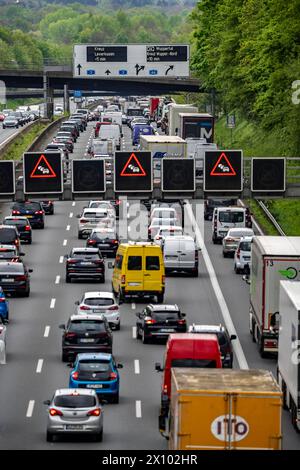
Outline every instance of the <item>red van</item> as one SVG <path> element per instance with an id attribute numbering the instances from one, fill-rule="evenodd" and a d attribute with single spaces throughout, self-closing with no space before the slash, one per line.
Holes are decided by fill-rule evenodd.
<path id="1" fill-rule="evenodd" d="M 164 365 L 163 369 L 159 363 L 154 364 L 156 371 L 164 373 L 162 382 L 161 401 L 161 408 L 159 418 L 159 429 L 162 434 L 165 430 L 165 424 L 168 417 L 169 403 L 171 395 L 171 368 L 175 367 L 198 368 L 222 368 L 222 363 L 220 350 L 217 335 L 211 334 L 195 335 L 191 333 L 180 333 L 178 334 L 170 334 L 167 342 L 164 360 Z"/>

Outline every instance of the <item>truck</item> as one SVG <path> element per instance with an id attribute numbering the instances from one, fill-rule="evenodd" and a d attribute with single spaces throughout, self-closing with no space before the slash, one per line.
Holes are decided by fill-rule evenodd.
<path id="1" fill-rule="evenodd" d="M 214 143 L 214 118 L 212 115 L 205 113 L 199 114 L 201 113 L 180 112 L 179 116 L 178 135 L 184 139 L 191 138 L 204 138 L 207 143 Z"/>
<path id="2" fill-rule="evenodd" d="M 166 436 L 169 440 L 169 450 L 281 450 L 282 443 L 281 420 L 282 393 L 272 373 L 266 370 L 199 369 L 191 368 L 178 368 L 174 367 L 171 371 L 171 397 L 168 429 Z"/>
<path id="3" fill-rule="evenodd" d="M 173 103 L 169 106 L 168 113 L 168 135 L 172 136 L 173 135 L 179 135 L 180 120 L 179 115 L 181 113 L 195 113 L 199 112 L 197 107 L 190 104 L 179 104 Z"/>
<path id="4" fill-rule="evenodd" d="M 171 156 L 186 157 L 186 142 L 179 137 L 174 136 L 156 135 L 151 136 L 147 135 L 140 135 L 140 150 L 145 151 L 151 151 L 154 159 L 157 158 L 162 158 L 166 156 Z"/>
<path id="5" fill-rule="evenodd" d="M 250 303 L 249 318 L 250 334 L 252 335 L 253 341 L 257 343 L 261 357 L 265 357 L 267 353 L 278 353 L 279 303 L 279 286 L 281 280 L 300 281 L 300 237 L 268 236 L 254 236 L 252 242 L 252 249 L 250 277 Z"/>
<path id="6" fill-rule="evenodd" d="M 279 304 L 279 315 L 280 321 L 278 355 L 278 382 L 283 394 L 282 404 L 284 409 L 288 409 L 291 414 L 291 421 L 296 431 L 300 433 L 300 379 L 299 356 L 300 334 L 300 282 L 284 281 L 280 281 Z"/>
<path id="7" fill-rule="evenodd" d="M 115 141 L 112 139 L 93 139 L 90 147 L 88 153 L 89 153 L 91 157 L 95 157 L 105 155 L 113 156 L 115 152 Z"/>

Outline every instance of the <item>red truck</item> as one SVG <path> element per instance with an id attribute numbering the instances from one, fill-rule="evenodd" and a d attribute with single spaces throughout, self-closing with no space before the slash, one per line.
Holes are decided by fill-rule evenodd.
<path id="1" fill-rule="evenodd" d="M 161 406 L 159 418 L 159 429 L 163 436 L 166 429 L 166 422 L 168 418 L 170 398 L 171 396 L 171 368 L 177 367 L 192 368 L 222 368 L 222 363 L 220 350 L 217 335 L 211 334 L 196 335 L 191 333 L 180 333 L 176 334 L 170 334 L 167 342 L 164 360 L 164 365 L 163 369 L 159 363 L 154 364 L 157 372 L 163 372 L 162 388 L 161 393 Z"/>

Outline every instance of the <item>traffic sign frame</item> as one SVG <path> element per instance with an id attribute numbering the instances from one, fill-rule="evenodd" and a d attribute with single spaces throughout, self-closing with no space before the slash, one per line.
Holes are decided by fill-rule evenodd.
<path id="1" fill-rule="evenodd" d="M 15 168 L 15 161 L 13 160 L 1 160 L 0 163 L 0 167 L 1 169 L 1 164 L 5 162 L 6 163 L 11 163 L 12 165 L 13 183 L 13 192 L 0 192 L 0 196 L 13 195 L 16 193 L 16 185 Z"/>
<path id="2" fill-rule="evenodd" d="M 216 150 L 207 150 L 204 152 L 204 156 L 203 179 L 203 191 L 209 193 L 241 193 L 243 190 L 243 185 L 244 179 L 243 175 L 244 167 L 244 162 L 243 151 L 240 149 L 227 149 L 223 150 L 219 149 L 214 149 Z M 206 169 L 206 160 L 207 156 L 211 153 L 220 153 L 220 157 L 222 153 L 230 153 L 228 152 L 240 153 L 241 155 L 241 164 L 240 173 L 241 180 L 239 189 L 207 189 L 206 184 L 206 177 L 205 173 Z M 230 175 L 225 175 L 223 176 L 219 176 L 222 177 L 227 177 Z"/>
<path id="3" fill-rule="evenodd" d="M 82 159 L 75 159 L 71 161 L 72 165 L 71 168 L 72 172 L 71 183 L 71 192 L 74 194 L 99 194 L 104 195 L 102 194 L 106 192 L 106 183 L 105 164 L 105 160 L 99 159 L 92 160 Z M 103 173 L 104 177 L 104 190 L 100 191 L 101 190 L 94 191 L 96 190 L 82 191 L 75 191 L 74 188 L 74 162 L 76 162 L 77 161 L 82 161 L 86 162 L 90 161 L 101 162 L 102 164 Z"/>
<path id="4" fill-rule="evenodd" d="M 113 189 L 115 193 L 149 193 L 153 191 L 153 179 L 154 181 L 153 174 L 153 156 L 152 152 L 146 151 L 117 151 L 116 153 L 115 151 L 114 166 L 114 184 Z M 150 154 L 151 162 L 151 173 L 150 171 L 151 179 L 151 189 L 143 189 L 139 190 L 135 189 L 129 190 L 121 190 L 117 189 L 116 184 L 116 166 L 115 168 L 117 156 L 119 154 L 126 154 L 131 154 L 138 155 L 141 153 L 146 153 Z M 134 177 L 141 177 L 139 176 L 131 176 Z M 124 170 L 123 168 L 122 173 Z"/>
<path id="5" fill-rule="evenodd" d="M 23 181 L 24 194 L 35 194 L 39 195 L 48 194 L 63 194 L 64 190 L 63 179 L 63 160 L 61 152 L 60 155 L 60 170 L 61 176 L 60 180 L 61 190 L 57 191 L 27 191 L 26 188 L 26 179 L 24 176 Z M 47 156 L 48 155 L 52 155 L 60 152 L 25 152 L 23 155 L 23 176 L 25 172 L 25 155 L 38 155 L 36 154 L 45 155 L 46 158 Z"/>
<path id="6" fill-rule="evenodd" d="M 196 170 L 195 159 L 187 158 L 180 158 L 164 157 L 163 159 L 162 157 L 161 168 L 161 188 L 162 192 L 171 193 L 177 193 L 181 192 L 188 193 L 195 192 L 196 190 Z M 194 184 L 194 185 L 193 189 L 186 189 L 188 190 L 180 189 L 176 189 L 172 190 L 164 189 L 164 162 L 167 161 L 174 161 L 178 162 L 180 159 L 180 162 L 185 161 L 192 161 L 193 163 Z"/>
<path id="7" fill-rule="evenodd" d="M 251 192 L 258 193 L 282 193 L 286 192 L 286 158 L 284 157 L 253 157 L 251 160 Z M 263 161 L 261 160 L 270 161 L 275 161 L 273 160 L 279 161 L 283 161 L 284 165 L 284 189 L 276 189 L 278 190 L 268 189 L 264 190 L 260 189 L 253 189 L 253 176 L 254 174 L 253 169 L 254 171 L 253 162 L 255 160 Z"/>

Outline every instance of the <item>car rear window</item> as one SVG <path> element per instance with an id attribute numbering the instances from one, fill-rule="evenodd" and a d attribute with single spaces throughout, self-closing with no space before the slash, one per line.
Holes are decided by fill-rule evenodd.
<path id="1" fill-rule="evenodd" d="M 114 304 L 114 300 L 110 298 L 88 298 L 84 300 L 84 304 L 86 305 L 93 306 L 103 306 L 112 305 Z"/>
<path id="2" fill-rule="evenodd" d="M 0 262 L 0 273 L 4 273 L 6 272 L 20 274 L 24 274 L 24 268 L 22 264 L 20 263 L 13 263 L 9 265 L 6 264 L 6 263 L 2 265 Z"/>
<path id="3" fill-rule="evenodd" d="M 94 396 L 84 395 L 62 395 L 56 397 L 54 402 L 55 406 L 65 408 L 91 408 L 96 406 L 96 401 Z"/>
<path id="4" fill-rule="evenodd" d="M 146 270 L 156 271 L 160 270 L 160 263 L 159 256 L 146 256 Z"/>
<path id="5" fill-rule="evenodd" d="M 27 224 L 27 222 L 22 220 L 8 220 L 4 222 L 6 223 L 5 224 L 14 226 L 19 227 L 25 227 Z"/>
<path id="6" fill-rule="evenodd" d="M 212 360 L 204 359 L 175 359 L 171 361 L 171 367 L 177 367 L 202 368 L 216 368 L 216 361 Z"/>
<path id="7" fill-rule="evenodd" d="M 10 258 L 16 256 L 16 251 L 17 250 L 0 248 L 0 258 Z"/>
<path id="8" fill-rule="evenodd" d="M 81 252 L 73 252 L 71 255 L 72 258 L 79 259 L 100 259 L 99 253 L 95 253 Z"/>
<path id="9" fill-rule="evenodd" d="M 251 249 L 251 242 L 241 242 L 240 245 L 240 250 L 243 251 L 249 251 L 250 253 Z"/>
<path id="10" fill-rule="evenodd" d="M 80 371 L 84 371 L 103 372 L 107 372 L 111 370 L 111 365 L 109 361 L 93 360 L 82 360 L 81 362 L 80 360 L 78 367 Z"/>
<path id="11" fill-rule="evenodd" d="M 75 320 L 70 323 L 69 331 L 72 332 L 77 333 L 81 333 L 87 331 L 105 332 L 106 331 L 105 324 L 103 321 L 81 320 Z"/>
<path id="12" fill-rule="evenodd" d="M 94 232 L 93 234 L 92 232 L 91 238 L 94 239 L 104 240 L 106 239 L 110 240 L 115 239 L 115 233 L 113 232 Z"/>
<path id="13" fill-rule="evenodd" d="M 9 245 L 9 242 L 14 242 L 16 238 L 16 232 L 14 229 L 6 228 L 1 228 L 0 231 L 0 243 L 2 243 L 7 242 Z"/>
<path id="14" fill-rule="evenodd" d="M 41 210 L 41 208 L 40 203 L 29 202 L 31 203 L 18 203 L 14 204 L 13 209 L 16 210 L 36 211 Z"/>
<path id="15" fill-rule="evenodd" d="M 128 270 L 142 270 L 142 257 L 140 256 L 129 256 L 128 259 Z"/>
<path id="16" fill-rule="evenodd" d="M 168 320 L 177 320 L 179 317 L 179 312 L 173 311 L 175 312 L 161 311 L 163 312 L 156 311 L 154 312 L 152 312 L 152 318 L 158 321 L 162 321 L 161 322 Z"/>
<path id="17" fill-rule="evenodd" d="M 233 230 L 235 231 L 230 231 L 228 232 L 228 236 L 230 236 L 236 238 L 241 238 L 245 236 L 249 235 L 249 233 L 241 232 L 243 231 L 239 231 Z"/>
<path id="18" fill-rule="evenodd" d="M 101 212 L 99 213 L 93 212 L 87 211 L 89 212 L 84 212 L 83 217 L 88 218 L 94 219 L 95 218 L 106 218 L 107 216 L 107 212 Z"/>
<path id="19" fill-rule="evenodd" d="M 219 212 L 219 220 L 220 222 L 229 223 L 242 223 L 244 220 L 244 212 L 236 211 L 232 211 L 224 212 L 226 211 L 223 211 Z"/>

